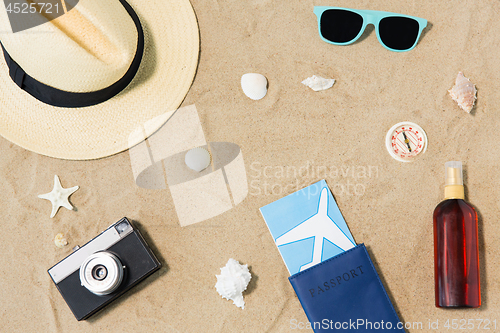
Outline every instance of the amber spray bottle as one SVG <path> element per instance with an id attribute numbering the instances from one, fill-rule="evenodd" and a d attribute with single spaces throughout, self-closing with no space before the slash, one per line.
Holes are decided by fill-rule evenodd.
<path id="1" fill-rule="evenodd" d="M 433 217 L 434 223 L 435 294 L 435 301 L 436 307 L 444 308 L 457 307 L 465 307 L 478 308 L 481 304 L 479 266 L 477 213 L 473 207 L 464 200 L 464 188 L 461 162 L 446 162 L 445 167 L 445 199 L 435 208 Z"/>

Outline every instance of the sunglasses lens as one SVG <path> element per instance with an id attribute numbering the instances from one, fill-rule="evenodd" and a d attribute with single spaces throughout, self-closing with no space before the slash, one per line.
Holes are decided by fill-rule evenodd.
<path id="1" fill-rule="evenodd" d="M 379 24 L 379 34 L 382 41 L 387 47 L 397 50 L 406 50 L 411 48 L 416 43 L 419 32 L 419 23 L 414 19 L 403 17 L 386 17 L 381 20 Z"/>
<path id="2" fill-rule="evenodd" d="M 328 9 L 322 13 L 320 21 L 320 31 L 323 38 L 335 43 L 345 43 L 353 40 L 359 33 L 363 24 L 363 18 L 358 14 L 350 11 L 337 9 Z"/>

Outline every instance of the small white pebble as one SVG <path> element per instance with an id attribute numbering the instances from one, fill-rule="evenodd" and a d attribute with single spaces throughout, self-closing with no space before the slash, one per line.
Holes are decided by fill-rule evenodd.
<path id="1" fill-rule="evenodd" d="M 199 147 L 190 150 L 186 153 L 185 158 L 185 162 L 187 166 L 191 169 L 195 171 L 200 172 L 205 169 L 210 165 L 211 159 L 210 153 L 204 148 Z"/>

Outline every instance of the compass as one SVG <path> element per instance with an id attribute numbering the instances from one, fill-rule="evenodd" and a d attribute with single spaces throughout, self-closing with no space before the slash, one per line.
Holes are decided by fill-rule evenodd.
<path id="1" fill-rule="evenodd" d="M 390 155 L 395 159 L 402 162 L 412 162 L 417 156 L 426 151 L 427 147 L 427 136 L 424 130 L 417 124 L 410 122 L 400 122 L 392 127 L 387 133 L 386 138 L 386 147 Z"/>

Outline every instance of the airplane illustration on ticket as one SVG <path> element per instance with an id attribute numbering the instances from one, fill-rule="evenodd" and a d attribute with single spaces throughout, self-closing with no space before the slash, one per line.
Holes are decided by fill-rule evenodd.
<path id="1" fill-rule="evenodd" d="M 335 201 L 325 181 L 323 180 L 261 208 L 261 212 L 289 271 L 292 275 L 311 267 L 321 262 L 356 246 L 355 242 Z"/>

